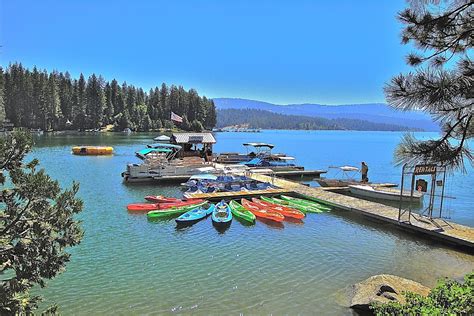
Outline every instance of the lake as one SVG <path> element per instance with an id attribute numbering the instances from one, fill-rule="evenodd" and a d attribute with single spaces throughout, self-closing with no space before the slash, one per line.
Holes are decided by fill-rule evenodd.
<path id="1" fill-rule="evenodd" d="M 352 314 L 351 310 L 343 306 L 342 288 L 376 274 L 388 273 L 406 277 L 433 287 L 437 278 L 446 276 L 458 278 L 474 269 L 474 256 L 365 218 L 339 210 L 321 214 L 309 214 L 302 224 L 285 222 L 283 229 L 258 222 L 253 226 L 244 226 L 235 220 L 224 234 L 219 233 L 212 227 L 210 217 L 185 230 L 176 230 L 174 221 L 148 222 L 145 214 L 131 214 L 126 211 L 126 204 L 142 201 L 144 195 L 155 194 L 180 196 L 181 190 L 175 185 L 125 185 L 120 175 L 127 163 L 139 161 L 133 153 L 152 141 L 156 134 L 110 134 L 95 135 L 45 135 L 35 138 L 36 145 L 29 157 L 37 157 L 49 174 L 64 186 L 68 186 L 75 180 L 81 183 L 79 195 L 84 201 L 84 210 L 80 215 L 85 233 L 82 243 L 70 250 L 72 257 L 65 272 L 49 282 L 47 288 L 40 290 L 48 303 L 57 302 L 64 314 L 88 315 L 93 314 L 164 314 L 184 313 L 205 314 L 318 314 L 323 315 Z M 329 166 L 346 165 L 360 165 L 361 160 L 368 162 L 370 181 L 399 183 L 401 168 L 393 166 L 393 152 L 402 134 L 393 132 L 299 131 L 264 131 L 260 133 L 218 133 L 214 152 L 244 151 L 242 143 L 251 141 L 274 143 L 276 151 L 295 156 L 298 163 L 309 169 L 325 169 Z M 474 226 L 473 167 L 468 166 L 468 174 L 457 173 L 448 178 L 446 194 L 456 197 L 445 202 L 451 221 Z M 116 153 L 111 157 L 75 156 L 71 154 L 71 146 L 82 145 L 111 145 Z M 418 137 L 429 138 L 436 134 L 416 133 Z"/>

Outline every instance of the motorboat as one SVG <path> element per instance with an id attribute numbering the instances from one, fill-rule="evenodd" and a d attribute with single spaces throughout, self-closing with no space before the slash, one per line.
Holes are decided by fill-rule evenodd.
<path id="1" fill-rule="evenodd" d="M 346 187 L 350 185 L 357 185 L 362 183 L 354 178 L 359 172 L 359 168 L 352 166 L 345 165 L 343 166 L 330 166 L 329 169 L 337 169 L 338 171 L 335 175 L 342 175 L 337 178 L 319 178 L 315 179 L 321 187 Z"/>
<path id="2" fill-rule="evenodd" d="M 350 193 L 356 196 L 369 198 L 373 199 L 395 201 L 410 202 L 417 203 L 421 203 L 423 198 L 423 194 L 415 190 L 412 196 L 409 191 L 403 191 L 400 194 L 400 190 L 395 189 L 391 188 L 381 187 L 366 185 L 349 185 Z"/>

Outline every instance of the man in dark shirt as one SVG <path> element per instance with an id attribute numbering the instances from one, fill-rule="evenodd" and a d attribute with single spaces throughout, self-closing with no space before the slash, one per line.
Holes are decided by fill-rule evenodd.
<path id="1" fill-rule="evenodd" d="M 369 171 L 368 165 L 364 162 L 362 162 L 361 173 L 362 177 L 362 181 L 363 183 L 367 183 L 368 181 L 368 169 Z"/>

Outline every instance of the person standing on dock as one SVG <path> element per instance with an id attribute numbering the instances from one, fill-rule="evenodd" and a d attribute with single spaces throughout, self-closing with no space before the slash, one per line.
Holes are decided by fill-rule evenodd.
<path id="1" fill-rule="evenodd" d="M 367 183 L 368 181 L 368 173 L 369 169 L 367 164 L 364 162 L 362 162 L 361 165 L 361 169 L 362 181 L 360 182 Z"/>

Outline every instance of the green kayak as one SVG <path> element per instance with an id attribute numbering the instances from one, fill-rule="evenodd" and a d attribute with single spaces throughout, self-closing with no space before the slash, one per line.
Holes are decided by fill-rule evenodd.
<path id="1" fill-rule="evenodd" d="M 256 217 L 255 215 L 248 210 L 243 207 L 242 205 L 237 202 L 233 200 L 229 202 L 229 206 L 233 215 L 237 218 L 244 220 L 251 223 L 255 223 Z"/>
<path id="2" fill-rule="evenodd" d="M 281 194 L 281 198 L 284 200 L 298 204 L 306 206 L 309 206 L 317 208 L 322 211 L 329 211 L 332 209 L 317 202 L 288 196 L 282 195 Z"/>
<path id="3" fill-rule="evenodd" d="M 267 202 L 272 203 L 273 203 L 293 208 L 305 213 L 321 213 L 324 211 L 317 208 L 309 205 L 305 205 L 293 202 L 294 201 L 288 201 L 276 198 L 272 198 L 261 196 L 261 199 Z"/>
<path id="4" fill-rule="evenodd" d="M 163 218 L 175 215 L 179 215 L 187 212 L 193 209 L 198 208 L 206 204 L 207 200 L 197 204 L 189 205 L 178 207 L 174 207 L 166 209 L 149 211 L 146 216 L 150 219 Z"/>

